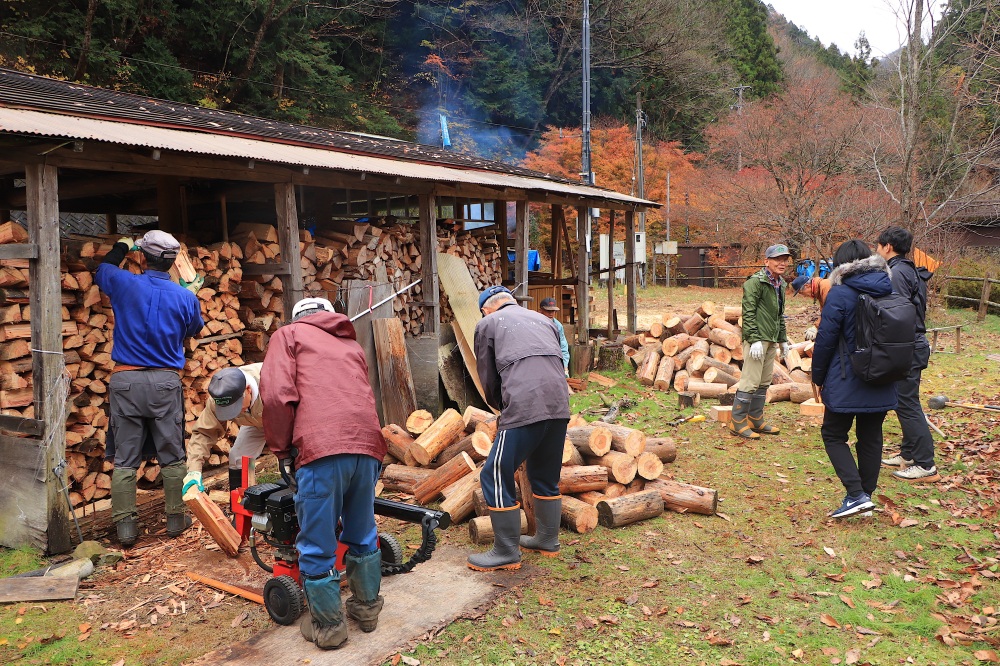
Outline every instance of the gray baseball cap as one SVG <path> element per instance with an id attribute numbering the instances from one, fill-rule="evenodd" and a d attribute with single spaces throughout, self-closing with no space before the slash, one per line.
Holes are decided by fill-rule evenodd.
<path id="1" fill-rule="evenodd" d="M 218 419 L 224 421 L 235 419 L 243 411 L 243 397 L 247 384 L 246 376 L 239 368 L 231 367 L 218 370 L 212 377 L 207 390 L 215 403 L 215 412 Z"/>
<path id="2" fill-rule="evenodd" d="M 135 243 L 139 248 L 151 255 L 156 257 L 171 258 L 176 258 L 180 248 L 179 242 L 169 233 L 159 230 L 150 230 L 140 239 Z"/>
<path id="3" fill-rule="evenodd" d="M 765 253 L 765 258 L 769 259 L 784 256 L 792 256 L 787 246 L 783 244 L 776 244 L 768 247 Z"/>

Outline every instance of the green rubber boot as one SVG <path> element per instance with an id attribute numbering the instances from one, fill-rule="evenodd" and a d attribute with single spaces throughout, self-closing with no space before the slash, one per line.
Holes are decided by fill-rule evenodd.
<path id="1" fill-rule="evenodd" d="M 346 609 L 348 616 L 357 621 L 363 632 L 372 632 L 377 628 L 378 618 L 385 599 L 379 595 L 381 578 L 381 551 L 377 549 L 370 553 L 358 556 L 349 553 L 345 556 L 346 574 L 352 595 L 346 602 Z"/>
<path id="2" fill-rule="evenodd" d="M 303 588 L 309 607 L 309 612 L 303 615 L 300 625 L 300 631 L 305 639 L 326 650 L 339 648 L 348 640 L 348 629 L 343 617 L 339 573 L 333 570 L 330 574 L 314 580 L 303 576 Z"/>
<path id="3" fill-rule="evenodd" d="M 521 567 L 521 558 L 519 544 L 521 528 L 521 515 L 520 506 L 518 505 L 510 509 L 500 510 L 490 509 L 491 522 L 494 532 L 494 546 L 487 552 L 474 554 L 468 557 L 467 566 L 471 569 L 479 571 L 493 571 L 502 569 L 515 570 Z"/>
<path id="4" fill-rule="evenodd" d="M 179 461 L 167 466 L 162 467 L 161 471 L 164 487 L 165 509 L 167 517 L 167 536 L 172 537 L 177 537 L 192 524 L 191 518 L 186 514 L 185 507 L 182 497 L 183 480 L 187 472 L 185 461 Z"/>
<path id="5" fill-rule="evenodd" d="M 561 518 L 562 497 L 552 498 L 541 498 L 534 496 L 536 523 L 536 530 L 534 536 L 520 536 L 520 547 L 525 550 L 536 552 L 547 557 L 555 557 L 559 554 L 560 545 L 558 540 Z"/>
<path id="6" fill-rule="evenodd" d="M 112 521 L 115 525 L 118 539 L 123 547 L 130 547 L 135 544 L 138 536 L 138 525 L 136 519 L 137 510 L 136 505 L 136 490 L 137 470 L 117 466 L 112 472 Z"/>

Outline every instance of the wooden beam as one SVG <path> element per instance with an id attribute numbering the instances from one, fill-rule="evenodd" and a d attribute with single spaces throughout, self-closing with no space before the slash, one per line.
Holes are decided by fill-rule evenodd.
<path id="1" fill-rule="evenodd" d="M 635 333 L 637 325 L 637 279 L 636 281 L 638 267 L 636 261 L 635 214 L 630 210 L 625 210 L 626 239 L 625 246 L 626 268 L 627 314 L 626 326 L 629 332 Z"/>
<path id="2" fill-rule="evenodd" d="M 607 272 L 608 306 L 608 315 L 607 338 L 613 340 L 615 300 L 614 289 L 616 276 L 614 255 L 615 231 L 615 210 L 611 208 L 608 212 L 609 216 L 609 265 L 612 269 Z"/>
<path id="3" fill-rule="evenodd" d="M 421 292 L 423 301 L 425 305 L 425 319 L 422 333 L 437 335 L 440 329 L 440 310 L 439 279 L 437 265 L 437 232 L 436 227 L 437 217 L 436 198 L 431 195 L 421 195 L 420 200 L 420 250 L 422 263 L 421 268 Z"/>
<path id="4" fill-rule="evenodd" d="M 285 320 L 290 322 L 292 309 L 297 302 L 303 298 L 304 283 L 299 250 L 300 244 L 295 189 L 294 184 L 285 182 L 274 184 L 278 239 L 282 263 L 287 264 L 287 274 L 282 277 L 282 298 Z"/>
<path id="5" fill-rule="evenodd" d="M 528 217 L 529 213 L 528 202 L 522 199 L 516 202 L 515 231 L 515 271 L 514 282 L 517 287 L 514 292 L 515 297 L 521 305 L 525 305 L 528 300 L 528 276 L 529 222 Z"/>
<path id="6" fill-rule="evenodd" d="M 590 209 L 582 204 L 578 209 L 577 224 L 578 236 L 577 273 L 578 277 L 577 290 L 578 318 L 577 327 L 579 344 L 584 345 L 589 343 L 589 292 L 590 280 L 588 230 L 590 215 Z"/>
<path id="7" fill-rule="evenodd" d="M 0 415 L 0 430 L 4 430 L 14 432 L 40 437 L 44 435 L 44 422 L 36 419 L 10 415 Z"/>
<path id="8" fill-rule="evenodd" d="M 242 272 L 244 276 L 257 275 L 274 275 L 283 277 L 290 275 L 290 263 L 286 262 L 266 263 L 261 264 L 247 263 L 241 264 Z"/>
<path id="9" fill-rule="evenodd" d="M 46 521 L 46 544 L 38 544 L 50 553 L 61 553 L 71 549 L 68 508 L 61 490 L 65 483 L 65 471 L 57 476 L 55 470 L 65 458 L 65 425 L 68 388 L 64 378 L 65 366 L 62 343 L 61 290 L 58 190 L 58 171 L 56 167 L 43 164 L 26 165 L 27 213 L 29 241 L 38 247 L 38 256 L 29 260 L 30 283 L 29 304 L 31 311 L 31 340 L 34 353 L 32 366 L 34 415 L 43 422 L 47 438 L 44 460 Z"/>
<path id="10" fill-rule="evenodd" d="M 19 243 L 17 244 L 8 244 L 0 245 L 0 260 L 11 259 L 34 259 L 38 257 L 38 245 L 29 243 Z"/>
<path id="11" fill-rule="evenodd" d="M 507 201 L 503 200 L 494 200 L 494 214 L 495 224 L 497 228 L 498 241 L 501 258 L 501 284 L 509 279 L 509 260 L 507 248 L 508 218 L 507 220 Z"/>

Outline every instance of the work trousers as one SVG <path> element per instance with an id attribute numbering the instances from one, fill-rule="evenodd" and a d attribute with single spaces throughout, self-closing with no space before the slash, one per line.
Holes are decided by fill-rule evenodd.
<path id="1" fill-rule="evenodd" d="M 375 485 L 381 471 L 381 461 L 364 454 L 338 454 L 318 459 L 298 469 L 296 475 L 295 507 L 300 530 L 296 542 L 301 572 L 308 576 L 318 576 L 334 569 L 338 544 L 337 527 L 339 520 L 342 526 L 339 541 L 347 545 L 350 553 L 356 555 L 368 554 L 378 549 L 377 530 L 374 513 Z"/>
<path id="2" fill-rule="evenodd" d="M 743 347 L 744 358 L 742 372 L 738 385 L 738 390 L 743 392 L 752 394 L 760 388 L 766 388 L 771 385 L 774 363 L 779 348 L 779 344 L 775 342 L 762 341 L 765 347 L 764 356 L 761 360 L 755 360 L 750 355 L 750 343 L 744 342 Z"/>
<path id="3" fill-rule="evenodd" d="M 568 421 L 564 419 L 551 419 L 520 427 L 503 430 L 498 432 L 480 476 L 481 486 L 487 505 L 493 509 L 508 509 L 517 506 L 515 483 L 515 471 L 525 461 L 527 474 L 533 495 L 545 498 L 562 496 L 558 487 L 562 463 L 562 456 Z M 521 492 L 529 492 L 523 487 Z"/>
<path id="4" fill-rule="evenodd" d="M 251 462 L 261 455 L 265 444 L 265 437 L 262 429 L 251 425 L 243 425 L 239 430 L 229 454 L 229 470 L 242 470 L 242 458 L 246 456 L 250 457 Z"/>
<path id="5" fill-rule="evenodd" d="M 895 383 L 898 403 L 896 413 L 902 432 L 901 454 L 903 458 L 914 461 L 916 465 L 928 469 L 934 465 L 934 442 L 920 402 L 920 386 L 922 370 L 927 367 L 930 353 L 929 345 L 924 338 L 921 344 L 919 340 L 914 351 L 913 364 L 906 378 Z"/>
<path id="6" fill-rule="evenodd" d="M 109 428 L 112 432 L 115 445 L 114 463 L 116 468 L 136 469 L 141 465 L 143 454 L 143 445 L 149 438 L 155 447 L 157 460 L 161 467 L 186 460 L 183 423 L 184 416 L 182 384 L 178 372 L 167 370 L 127 370 L 112 374 L 109 381 L 110 401 Z"/>
<path id="7" fill-rule="evenodd" d="M 880 470 L 883 443 L 882 426 L 887 412 L 867 413 L 836 413 L 827 408 L 825 412 L 821 432 L 825 448 L 836 473 L 849 495 L 856 495 L 862 491 L 870 495 L 876 490 Z M 849 433 L 852 425 L 856 420 L 856 461 L 848 441 Z"/>

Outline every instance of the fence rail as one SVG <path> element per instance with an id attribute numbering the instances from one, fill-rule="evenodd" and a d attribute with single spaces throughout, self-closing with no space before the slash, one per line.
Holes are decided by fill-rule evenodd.
<path id="1" fill-rule="evenodd" d="M 964 296 L 945 294 L 944 297 L 947 301 L 957 301 L 978 304 L 977 322 L 985 319 L 989 307 L 994 307 L 1000 309 L 1000 304 L 990 301 L 992 285 L 996 284 L 1000 285 L 1000 280 L 994 278 L 989 273 L 984 277 L 954 276 L 944 276 L 945 282 L 954 281 L 977 282 L 982 283 L 980 297 L 977 299 Z"/>

